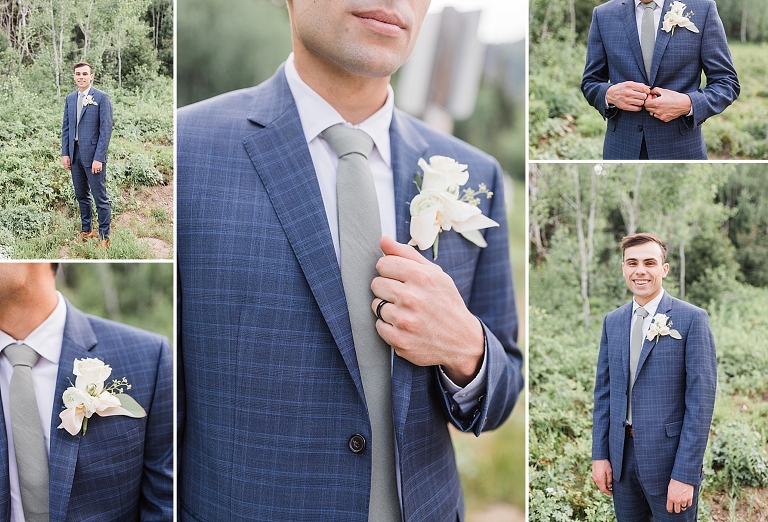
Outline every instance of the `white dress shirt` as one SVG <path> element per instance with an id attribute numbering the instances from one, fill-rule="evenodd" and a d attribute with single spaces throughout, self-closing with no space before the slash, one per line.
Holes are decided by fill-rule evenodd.
<path id="1" fill-rule="evenodd" d="M 397 238 L 393 171 L 391 164 L 390 129 L 394 107 L 394 94 L 391 86 L 387 85 L 388 95 L 383 107 L 357 126 L 350 124 L 324 99 L 302 80 L 295 66 L 293 52 L 285 62 L 285 75 L 296 105 L 317 177 L 338 262 L 339 258 L 339 242 L 336 197 L 336 172 L 338 157 L 321 135 L 322 131 L 333 125 L 341 123 L 364 131 L 373 139 L 374 149 L 368 158 L 378 198 L 382 235 Z M 478 400 L 485 392 L 486 371 L 484 355 L 481 371 L 464 389 L 456 385 L 440 369 L 440 376 L 444 387 L 451 395 L 463 414 L 473 410 Z"/>
<path id="2" fill-rule="evenodd" d="M 643 319 L 643 338 L 645 338 L 650 328 L 651 323 L 660 302 L 665 292 L 663 287 L 658 295 L 643 307 L 649 314 Z M 641 306 L 633 298 L 633 320 L 630 325 L 630 337 L 631 335 L 631 331 L 635 318 L 634 314 L 635 310 Z"/>
<path id="3" fill-rule="evenodd" d="M 50 452 L 50 432 L 54 402 L 58 399 L 54 396 L 66 317 L 66 303 L 61 294 L 57 291 L 58 303 L 50 316 L 23 340 L 17 340 L 0 330 L 0 353 L 10 344 L 25 344 L 42 356 L 31 370 L 40 421 L 42 426 L 46 449 Z M 2 400 L 4 419 L 8 443 L 8 458 L 11 499 L 11 522 L 25 522 L 21 500 L 18 475 L 13 438 L 9 394 L 10 382 L 13 372 L 13 367 L 4 352 L 0 357 L 0 393 Z"/>

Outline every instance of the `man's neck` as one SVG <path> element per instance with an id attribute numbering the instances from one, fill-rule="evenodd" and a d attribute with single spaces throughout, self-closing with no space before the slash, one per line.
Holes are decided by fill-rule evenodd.
<path id="1" fill-rule="evenodd" d="M 91 86 L 89 85 L 83 88 L 79 88 L 79 90 L 82 94 L 83 93 L 87 92 L 90 88 Z"/>
<path id="2" fill-rule="evenodd" d="M 28 293 L 15 296 L 12 303 L 8 303 L 0 308 L 0 329 L 17 340 L 23 340 L 50 316 L 58 303 L 58 297 L 54 288 L 52 292 Z"/>
<path id="3" fill-rule="evenodd" d="M 341 69 L 330 63 L 306 58 L 301 52 L 294 52 L 294 61 L 298 74 L 304 82 L 331 105 L 347 121 L 355 125 L 364 121 L 376 112 L 385 104 L 388 94 L 387 87 L 391 77 L 375 78 L 360 76 Z"/>

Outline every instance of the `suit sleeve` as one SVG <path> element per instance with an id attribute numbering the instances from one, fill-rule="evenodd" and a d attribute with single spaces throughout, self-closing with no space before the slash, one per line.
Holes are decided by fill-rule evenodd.
<path id="1" fill-rule="evenodd" d="M 68 95 L 65 99 L 65 102 L 62 127 L 62 157 L 67 156 L 72 157 L 71 151 L 69 151 L 69 111 L 68 107 L 69 101 Z"/>
<path id="2" fill-rule="evenodd" d="M 736 72 L 733 65 L 723 25 L 714 2 L 711 2 L 702 32 L 701 64 L 707 81 L 707 86 L 696 91 L 688 94 L 691 99 L 693 111 L 693 117 L 697 125 L 701 125 L 708 118 L 724 111 L 738 96 L 740 92 L 740 86 Z"/>
<path id="3" fill-rule="evenodd" d="M 459 414 L 445 390 L 441 390 L 444 397 L 449 419 L 459 429 L 466 432 L 472 431 L 478 436 L 482 431 L 496 428 L 504 422 L 511 412 L 523 387 L 522 366 L 522 355 L 516 343 L 518 326 L 509 253 L 507 223 L 502 174 L 499 165 L 494 161 L 494 186 L 488 188 L 494 192 L 488 217 L 499 223 L 499 227 L 488 228 L 486 234 L 487 247 L 481 250 L 468 306 L 469 310 L 480 319 L 484 331 L 486 347 L 486 391 L 472 415 L 464 419 Z"/>
<path id="4" fill-rule="evenodd" d="M 155 393 L 147 419 L 144 452 L 144 468 L 141 487 L 140 518 L 142 522 L 158 522 L 172 520 L 173 516 L 173 373 L 171 352 L 167 338 L 163 339 L 158 363 Z"/>
<path id="5" fill-rule="evenodd" d="M 112 108 L 109 95 L 105 93 L 100 101 L 99 114 L 99 136 L 94 156 L 94 160 L 106 163 L 107 159 L 107 152 L 110 140 L 113 126 L 113 117 Z"/>
<path id="6" fill-rule="evenodd" d="M 610 384 L 609 361 L 606 318 L 603 324 L 596 374 L 594 393 L 592 442 L 592 460 L 608 460 L 610 455 L 609 450 L 610 404 Z"/>
<path id="7" fill-rule="evenodd" d="M 618 110 L 616 107 L 608 108 L 606 104 L 606 93 L 610 86 L 608 60 L 600 32 L 597 10 L 593 10 L 593 15 L 588 37 L 587 53 L 586 62 L 581 85 L 582 92 L 588 102 L 592 106 L 605 118 L 610 118 L 616 115 Z"/>
<path id="8" fill-rule="evenodd" d="M 712 419 L 715 400 L 717 378 L 716 357 L 713 335 L 709 326 L 707 313 L 698 309 L 687 335 L 685 349 L 686 384 L 685 397 L 685 410 L 679 443 L 671 478 L 687 484 L 697 485 L 701 482 L 702 465 Z"/>

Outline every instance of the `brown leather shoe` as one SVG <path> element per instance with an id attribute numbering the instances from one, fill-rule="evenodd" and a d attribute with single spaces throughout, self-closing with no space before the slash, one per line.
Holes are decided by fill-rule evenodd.
<path id="1" fill-rule="evenodd" d="M 80 236 L 80 240 L 84 242 L 88 239 L 91 238 L 95 238 L 97 237 L 97 233 L 95 231 L 91 230 L 92 231 L 81 231 Z"/>
<path id="2" fill-rule="evenodd" d="M 105 238 L 100 241 L 99 247 L 101 248 L 108 249 L 110 244 L 110 238 Z"/>

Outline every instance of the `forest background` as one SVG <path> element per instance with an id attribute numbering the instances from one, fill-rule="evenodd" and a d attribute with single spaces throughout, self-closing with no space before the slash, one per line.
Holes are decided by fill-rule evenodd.
<path id="1" fill-rule="evenodd" d="M 531 159 L 601 159 L 606 123 L 598 112 L 588 104 L 581 92 L 580 85 L 586 58 L 586 44 L 593 8 L 605 0 L 530 0 L 529 95 L 529 151 Z M 710 159 L 768 159 L 768 71 L 765 58 L 768 54 L 768 0 L 716 0 L 717 8 L 725 28 L 734 64 L 741 86 L 740 97 L 721 114 L 708 120 L 702 127 Z"/>
<path id="2" fill-rule="evenodd" d="M 282 0 L 177 0 L 177 94 L 179 107 L 228 91 L 256 85 L 271 76 L 291 51 L 290 33 L 287 10 Z M 454 135 L 497 157 L 506 175 L 512 261 L 516 286 L 520 346 L 525 351 L 525 243 L 525 89 L 521 82 L 525 77 L 525 47 L 523 41 L 489 46 L 485 54 L 485 64 L 474 112 L 468 119 L 454 122 Z M 477 437 L 453 431 L 452 436 L 466 501 L 468 521 L 523 520 L 526 500 L 525 475 L 525 397 L 521 396 L 511 418 L 498 430 Z M 397 75 L 392 82 L 397 92 Z"/>
<path id="3" fill-rule="evenodd" d="M 663 284 L 665 291 L 707 310 L 715 340 L 718 365 L 718 385 L 714 416 L 705 462 L 698 520 L 705 522 L 762 522 L 768 519 L 768 344 L 768 263 L 768 175 L 761 164 L 532 164 L 530 168 L 529 381 L 529 440 L 530 522 L 585 520 L 605 522 L 614 520 L 611 498 L 598 491 L 591 478 L 591 436 L 594 381 L 603 316 L 633 298 L 622 277 L 619 242 L 623 236 L 637 232 L 651 232 L 667 243 L 670 270 Z"/>
<path id="4" fill-rule="evenodd" d="M 172 257 L 173 223 L 173 0 L 1 0 L 0 5 L 0 258 L 168 258 Z M 96 249 L 97 241 L 75 242 L 81 226 L 70 173 L 61 165 L 61 130 L 65 95 L 75 90 L 72 65 L 85 60 L 94 67 L 94 86 L 110 94 L 114 116 L 114 128 L 108 154 L 107 187 L 112 206 L 112 243 L 108 250 Z"/>

